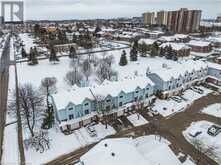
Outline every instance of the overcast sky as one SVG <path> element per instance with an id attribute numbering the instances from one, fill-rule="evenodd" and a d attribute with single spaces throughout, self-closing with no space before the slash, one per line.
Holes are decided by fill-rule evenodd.
<path id="1" fill-rule="evenodd" d="M 142 13 L 146 11 L 169 10 L 177 9 L 183 7 L 194 9 L 203 9 L 203 18 L 215 18 L 221 11 L 221 0 L 25 0 L 25 16 L 26 20 L 29 19 L 49 19 L 53 20 L 54 19 L 76 19 L 99 18 L 127 17 L 137 16 L 141 16 Z"/>

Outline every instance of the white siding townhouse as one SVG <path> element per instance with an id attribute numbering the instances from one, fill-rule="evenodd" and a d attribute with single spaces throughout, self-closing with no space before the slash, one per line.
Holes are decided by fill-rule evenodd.
<path id="1" fill-rule="evenodd" d="M 171 66 L 164 65 L 160 68 L 152 73 L 147 73 L 147 76 L 156 84 L 155 87 L 156 93 L 160 95 L 161 98 L 167 98 L 173 95 L 177 95 L 181 93 L 181 92 L 195 84 L 199 83 L 204 82 L 207 76 L 208 72 L 208 67 L 206 63 L 202 61 L 197 61 L 189 60 L 187 61 L 178 63 L 177 65 Z"/>
<path id="2" fill-rule="evenodd" d="M 150 79 L 146 77 L 129 77 L 125 79 L 120 81 L 112 82 L 106 80 L 100 86 L 86 87 L 80 88 L 76 86 L 69 91 L 62 91 L 57 93 L 52 96 L 54 108 L 56 112 L 56 118 L 62 131 L 73 130 L 88 124 L 92 121 L 102 118 L 104 113 L 109 113 L 105 115 L 107 115 L 115 118 L 115 117 L 123 115 L 126 112 L 134 108 L 131 107 L 142 105 L 146 106 L 152 101 L 154 92 L 154 83 Z"/>
<path id="3" fill-rule="evenodd" d="M 221 86 L 221 65 L 217 63 L 208 62 L 208 75 L 207 82 L 212 83 L 216 85 Z"/>

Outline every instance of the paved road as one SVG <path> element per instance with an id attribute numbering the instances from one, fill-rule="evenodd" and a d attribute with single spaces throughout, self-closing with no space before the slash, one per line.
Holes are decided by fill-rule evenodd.
<path id="1" fill-rule="evenodd" d="M 182 131 L 186 129 L 193 122 L 204 120 L 210 121 L 221 125 L 221 120 L 215 117 L 209 116 L 205 114 L 198 114 L 199 110 L 206 106 L 216 103 L 221 103 L 221 95 L 216 95 L 210 94 L 207 96 L 203 97 L 196 101 L 185 111 L 179 113 L 168 119 L 162 117 L 158 117 L 159 124 L 158 124 L 157 128 L 153 129 L 154 124 L 156 126 L 155 120 L 150 121 L 148 116 L 144 113 L 142 113 L 144 117 L 148 119 L 151 123 L 138 127 L 134 127 L 127 130 L 121 131 L 114 135 L 110 136 L 115 138 L 120 137 L 131 136 L 131 133 L 135 133 L 135 136 L 140 136 L 152 134 L 156 133 L 169 140 L 173 145 L 170 147 L 177 153 L 181 151 L 186 154 L 191 156 L 195 160 L 199 160 L 199 152 L 189 143 L 185 139 L 182 134 Z M 85 153 L 97 143 L 90 145 L 85 148 L 81 148 L 66 155 L 61 156 L 58 158 L 46 164 L 51 165 L 61 164 L 66 165 L 73 164 L 74 161 L 78 160 L 80 156 L 81 156 Z M 201 159 L 198 165 L 217 165 L 216 162 L 205 155 L 201 153 Z"/>
<path id="2" fill-rule="evenodd" d="M 2 56 L 0 60 L 0 147 L 1 145 L 0 154 L 0 161 L 2 157 L 2 152 L 3 136 L 5 124 L 5 120 L 7 107 L 7 102 L 8 88 L 8 84 L 9 72 L 8 74 L 9 68 L 9 63 L 10 45 L 10 38 L 8 38 L 8 40 L 6 42 L 5 47 L 3 51 Z"/>

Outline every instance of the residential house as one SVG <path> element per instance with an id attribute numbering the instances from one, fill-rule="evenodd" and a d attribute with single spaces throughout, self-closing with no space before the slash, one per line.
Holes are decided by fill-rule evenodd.
<path id="1" fill-rule="evenodd" d="M 211 42 L 202 41 L 192 40 L 186 44 L 191 47 L 193 52 L 203 53 L 207 53 L 211 52 Z"/>
<path id="2" fill-rule="evenodd" d="M 216 63 L 208 62 L 208 75 L 207 82 L 212 83 L 216 85 L 221 86 L 221 65 Z"/>
<path id="3" fill-rule="evenodd" d="M 177 95 L 181 93 L 181 92 L 195 84 L 197 84 L 205 81 L 208 71 L 208 67 L 206 63 L 202 61 L 197 61 L 189 60 L 185 62 L 179 62 L 181 63 L 174 66 L 169 66 L 165 64 L 163 64 L 162 69 L 156 70 L 153 72 L 150 71 L 147 75 L 155 84 L 155 91 L 161 98 L 165 99 L 173 95 Z"/>
<path id="4" fill-rule="evenodd" d="M 190 47 L 183 43 L 172 43 L 166 42 L 168 43 L 164 43 L 160 45 L 160 49 L 161 48 L 165 49 L 163 48 L 170 46 L 172 47 L 172 51 L 173 49 L 176 53 L 177 57 L 185 57 L 190 55 L 190 51 L 191 49 Z"/>
<path id="5" fill-rule="evenodd" d="M 101 85 L 97 86 L 80 88 L 76 86 L 71 90 L 69 91 L 58 92 L 57 94 L 53 95 L 53 101 L 54 107 L 56 111 L 56 117 L 62 131 L 69 130 L 73 130 L 85 125 L 98 118 L 102 120 L 102 116 L 108 113 L 109 118 L 115 118 L 122 115 L 126 112 L 138 106 L 146 106 L 152 101 L 154 92 L 154 84 L 149 78 L 145 77 L 137 76 L 139 77 L 128 77 L 121 81 L 112 82 L 105 80 Z"/>

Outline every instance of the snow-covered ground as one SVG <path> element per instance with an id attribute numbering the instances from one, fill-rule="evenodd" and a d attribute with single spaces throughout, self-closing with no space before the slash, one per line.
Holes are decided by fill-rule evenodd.
<path id="1" fill-rule="evenodd" d="M 211 155 L 207 155 L 209 156 L 216 161 L 217 161 L 218 164 L 221 164 L 221 133 L 214 137 L 209 135 L 207 132 L 208 128 L 215 124 L 207 121 L 200 121 L 198 122 L 193 122 L 190 127 L 189 127 L 184 131 L 183 132 L 184 137 L 191 143 L 193 144 L 194 141 L 197 141 L 202 143 L 201 147 L 205 150 L 206 150 L 209 148 L 214 148 L 214 151 L 212 157 Z M 201 132 L 201 134 L 200 134 L 194 138 L 190 135 L 194 135 L 198 132 Z"/>
<path id="2" fill-rule="evenodd" d="M 104 138 L 109 135 L 115 134 L 117 132 L 111 127 L 109 125 L 107 129 L 105 129 L 105 125 L 103 125 L 100 123 L 94 126 L 97 136 L 95 137 L 91 137 L 87 131 L 85 127 L 79 129 L 75 131 L 70 135 L 64 135 L 59 129 L 57 130 L 54 128 L 49 130 L 49 136 L 51 140 L 50 149 L 45 151 L 44 153 L 40 153 L 36 151 L 31 149 L 25 150 L 26 161 L 27 165 L 29 163 L 33 165 L 37 165 L 45 163 L 52 160 L 61 155 L 70 153 L 71 152 L 87 145 L 98 141 Z"/>
<path id="3" fill-rule="evenodd" d="M 209 115 L 221 118 L 221 104 L 217 103 L 215 104 L 213 104 L 209 106 L 204 108 L 201 112 Z"/>
<path id="4" fill-rule="evenodd" d="M 179 103 L 171 99 L 165 100 L 163 100 L 157 99 L 154 105 L 153 110 L 155 110 L 159 112 L 162 116 L 167 117 L 168 117 L 176 113 L 184 111 L 184 110 L 196 100 L 202 97 L 207 95 L 212 92 L 211 90 L 203 87 L 199 87 L 202 89 L 203 89 L 204 93 L 202 94 L 197 93 L 189 89 L 185 91 L 183 97 L 188 100 L 184 101 L 183 99 L 181 103 Z"/>
<path id="5" fill-rule="evenodd" d="M 140 126 L 148 123 L 148 121 L 141 115 L 136 113 L 134 114 L 133 114 L 127 117 L 128 120 L 135 126 Z"/>
<path id="6" fill-rule="evenodd" d="M 28 33 L 20 33 L 19 36 L 23 42 L 25 51 L 27 52 L 25 53 L 29 53 L 30 51 L 31 46 L 33 49 L 36 45 L 37 46 L 34 42 L 34 39 L 31 35 L 30 37 Z"/>
<path id="7" fill-rule="evenodd" d="M 3 149 L 2 164 L 19 164 L 19 155 L 17 133 L 17 123 L 15 123 L 5 127 L 4 134 L 3 145 Z M 12 97 L 13 93 L 13 91 L 15 88 L 15 70 L 14 66 L 10 66 L 9 71 L 9 80 L 8 99 L 8 103 Z M 8 114 L 6 116 L 6 124 L 13 122 L 16 120 Z"/>
<path id="8" fill-rule="evenodd" d="M 102 141 L 80 158 L 80 161 L 87 165 L 102 165 L 106 162 L 105 164 L 110 165 L 135 165 L 133 164 L 142 165 L 182 165 L 178 158 L 169 147 L 170 142 L 163 138 L 159 139 L 159 137 L 154 135 L 148 135 L 150 136 L 145 136 L 134 139 L 130 138 L 118 138 L 106 139 Z M 194 163 L 191 164 L 191 161 L 188 159 L 185 163 L 185 165 L 194 165 Z M 117 156 L 110 156 L 114 153 Z M 75 164 L 79 165 L 80 163 Z"/>

